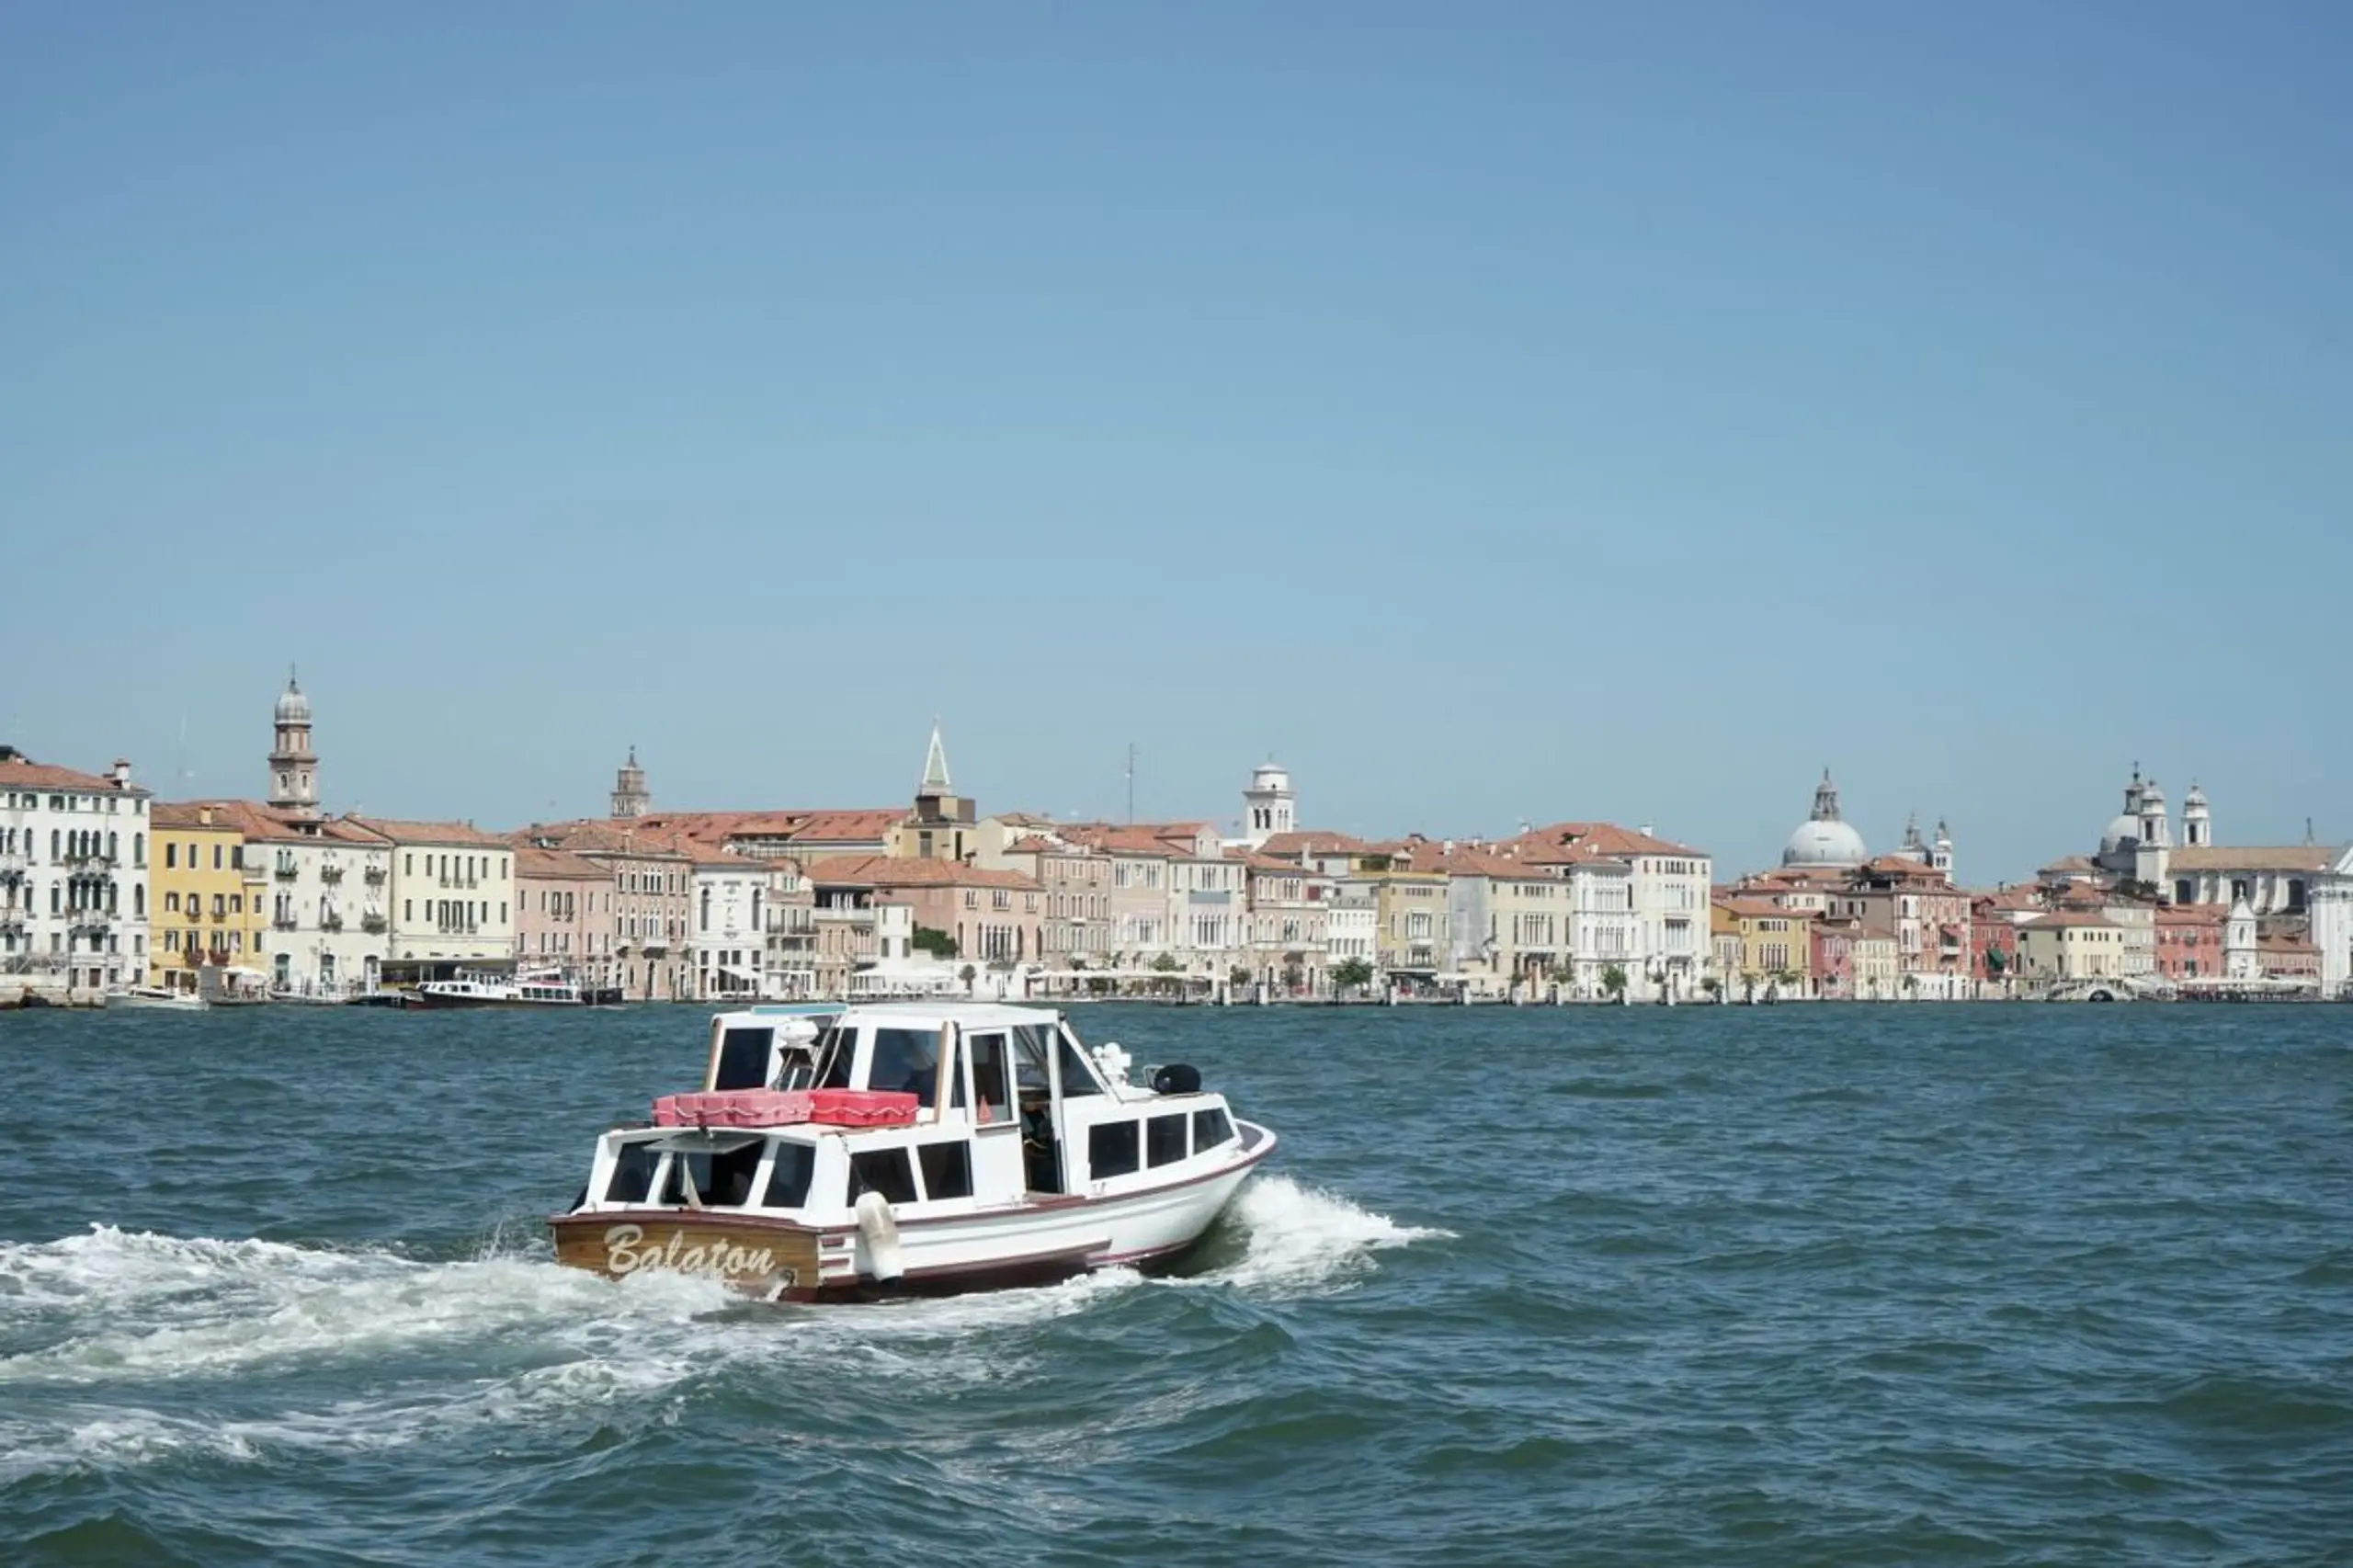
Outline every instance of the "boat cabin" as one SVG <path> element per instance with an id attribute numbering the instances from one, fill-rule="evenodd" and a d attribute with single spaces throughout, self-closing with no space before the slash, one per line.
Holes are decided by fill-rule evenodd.
<path id="1" fill-rule="evenodd" d="M 715 1017 L 703 1093 L 696 1101 L 755 1100 L 749 1124 L 632 1125 L 606 1133 L 577 1212 L 676 1208 L 801 1220 L 815 1227 L 849 1223 L 862 1196 L 873 1192 L 911 1217 L 1115 1195 L 1183 1175 L 1171 1168 L 1241 1150 L 1223 1096 L 1201 1091 L 1190 1069 L 1167 1069 L 1157 1089 L 1130 1083 L 1125 1054 L 1114 1044 L 1089 1054 L 1059 1011 L 1030 1007 L 944 1003 L 756 1007 Z M 756 1107 L 791 1103 L 769 1126 Z"/>

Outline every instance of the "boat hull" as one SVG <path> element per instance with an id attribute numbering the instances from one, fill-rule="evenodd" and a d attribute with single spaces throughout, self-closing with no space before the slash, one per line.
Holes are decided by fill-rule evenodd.
<path id="1" fill-rule="evenodd" d="M 559 1262 L 619 1278 L 651 1268 L 715 1278 L 749 1296 L 772 1301 L 872 1301 L 1048 1284 L 1108 1267 L 1166 1267 L 1195 1248 L 1276 1141 L 1265 1129 L 1245 1125 L 1245 1153 L 1219 1168 L 1158 1187 L 1112 1197 L 1043 1197 L 984 1211 L 897 1220 L 897 1250 L 904 1271 L 891 1280 L 877 1279 L 875 1261 L 854 1221 L 822 1226 L 766 1215 L 662 1209 L 580 1211 L 551 1219 Z"/>

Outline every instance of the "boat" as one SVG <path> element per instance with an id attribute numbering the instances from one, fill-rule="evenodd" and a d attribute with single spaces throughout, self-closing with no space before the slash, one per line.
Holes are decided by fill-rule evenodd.
<path id="1" fill-rule="evenodd" d="M 1237 1119 L 1191 1066 L 1170 1063 L 1132 1083 L 1127 1053 L 1114 1043 L 1087 1051 L 1059 1010 L 1007 1005 L 912 1002 L 756 1007 L 715 1017 L 701 1090 L 656 1099 L 650 1120 L 612 1128 L 598 1138 L 587 1183 L 570 1210 L 551 1217 L 558 1262 L 618 1278 L 654 1268 L 702 1276 L 767 1301 L 869 1300 L 1046 1283 L 1108 1267 L 1165 1267 L 1194 1247 L 1278 1141 L 1267 1127 Z"/>
<path id="2" fill-rule="evenodd" d="M 511 976 L 461 971 L 451 980 L 420 982 L 410 994 L 409 1006 L 426 1008 L 559 1006 L 585 1006 L 580 987 L 557 974 L 519 972 Z"/>
<path id="3" fill-rule="evenodd" d="M 193 993 L 159 986 L 134 986 L 108 994 L 108 1005 L 112 1007 L 147 1008 L 185 1011 L 205 1010 L 209 1005 L 206 999 Z"/>

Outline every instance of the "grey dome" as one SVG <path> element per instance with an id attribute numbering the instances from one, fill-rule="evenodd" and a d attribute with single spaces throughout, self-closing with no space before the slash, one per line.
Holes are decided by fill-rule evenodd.
<path id="1" fill-rule="evenodd" d="M 278 699 L 275 709 L 275 719 L 278 723 L 300 722 L 306 723 L 311 721 L 312 711 L 309 700 L 293 679 L 290 678 L 288 689 Z"/>
<path id="2" fill-rule="evenodd" d="M 1869 857 L 1860 834 L 1841 820 L 1810 820 L 1794 830 L 1787 842 L 1782 858 L 1784 867 L 1848 867 L 1861 865 Z"/>

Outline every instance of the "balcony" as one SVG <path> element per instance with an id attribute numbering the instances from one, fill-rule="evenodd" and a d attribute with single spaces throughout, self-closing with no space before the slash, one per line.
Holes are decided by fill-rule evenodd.
<path id="1" fill-rule="evenodd" d="M 479 883 L 477 877 L 462 874 L 444 874 L 439 879 L 439 886 L 444 889 L 471 889 L 478 887 Z"/>
<path id="2" fill-rule="evenodd" d="M 69 930 L 74 932 L 95 932 L 107 930 L 114 917 L 102 908 L 81 908 L 68 911 L 66 918 Z"/>
<path id="3" fill-rule="evenodd" d="M 344 869 L 339 863 L 332 859 L 322 861 L 319 871 L 322 881 L 331 884 L 339 883 L 344 874 Z"/>
<path id="4" fill-rule="evenodd" d="M 0 853 L 0 880 L 13 881 L 23 876 L 30 868 L 29 857 L 17 852 Z"/>
<path id="5" fill-rule="evenodd" d="M 381 886 L 385 881 L 388 875 L 387 869 L 383 865 L 371 863 L 367 866 L 363 872 L 363 880 L 370 886 Z"/>
<path id="6" fill-rule="evenodd" d="M 320 924 L 322 931 L 331 933 L 340 933 L 344 928 L 344 921 L 340 914 L 330 914 L 322 917 Z"/>
<path id="7" fill-rule="evenodd" d="M 438 934 L 447 936 L 472 936 L 480 934 L 479 922 L 449 921 L 439 924 L 437 927 Z"/>
<path id="8" fill-rule="evenodd" d="M 387 919 L 382 914 L 369 914 L 362 916 L 360 921 L 361 930 L 370 934 L 381 934 L 387 929 Z"/>
<path id="9" fill-rule="evenodd" d="M 282 858 L 274 863 L 273 873 L 276 879 L 282 881 L 290 881 L 296 879 L 298 872 L 297 864 L 290 858 Z"/>
<path id="10" fill-rule="evenodd" d="M 0 911 L 0 932 L 21 933 L 28 927 L 28 913 L 22 909 L 9 908 Z"/>
<path id="11" fill-rule="evenodd" d="M 282 912 L 274 915 L 271 923 L 274 929 L 283 932 L 290 932 L 297 929 L 297 922 L 293 914 Z"/>

